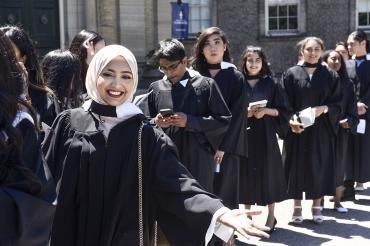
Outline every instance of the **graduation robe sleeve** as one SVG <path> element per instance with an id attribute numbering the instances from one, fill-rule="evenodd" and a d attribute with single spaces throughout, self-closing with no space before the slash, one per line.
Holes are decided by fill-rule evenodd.
<path id="1" fill-rule="evenodd" d="M 341 101 L 343 96 L 342 93 L 341 87 L 340 78 L 337 73 L 333 71 L 329 71 L 331 76 L 329 78 L 332 80 L 330 84 L 331 84 L 331 92 L 324 105 L 328 105 L 328 117 L 331 127 L 333 134 L 337 134 L 339 126 L 340 115 L 342 110 L 341 107 Z"/>
<path id="2" fill-rule="evenodd" d="M 54 209 L 52 205 L 40 199 L 38 196 L 42 190 L 42 184 L 38 177 L 28 168 L 22 162 L 19 153 L 11 153 L 10 155 L 3 152 L 0 155 L 0 223 L 0 245 L 46 245 L 49 238 Z"/>
<path id="3" fill-rule="evenodd" d="M 149 189 L 153 195 L 153 199 L 158 207 L 158 221 L 161 228 L 170 242 L 174 245 L 198 245 L 204 242 L 205 236 L 213 215 L 216 211 L 225 206 L 213 195 L 204 191 L 198 183 L 178 160 L 176 148 L 171 140 L 164 134 L 152 129 L 148 128 L 143 132 L 143 139 L 150 140 L 143 145 L 154 149 L 150 152 L 151 160 L 153 183 Z M 155 142 L 152 141 L 154 136 Z"/>
<path id="4" fill-rule="evenodd" d="M 356 134 L 357 130 L 357 126 L 359 121 L 357 111 L 357 106 L 353 83 L 347 78 L 341 78 L 343 98 L 343 107 L 341 116 L 340 120 L 345 119 L 347 119 L 350 127 L 350 130 L 352 134 Z"/>
<path id="5" fill-rule="evenodd" d="M 189 125 L 186 126 L 186 130 L 199 132 L 203 132 L 208 141 L 212 145 L 213 150 L 217 150 L 221 144 L 221 140 L 220 136 L 226 133 L 231 119 L 231 114 L 228 108 L 216 83 L 213 79 L 208 79 L 207 82 L 209 85 L 208 112 L 206 116 L 190 116 L 191 120 Z"/>
<path id="6" fill-rule="evenodd" d="M 279 137 L 283 139 L 286 135 L 289 129 L 289 127 L 288 123 L 291 116 L 289 112 L 287 100 L 286 96 L 280 83 L 275 83 L 274 81 L 274 88 L 273 95 L 271 103 L 272 107 L 278 110 L 279 114 L 277 117 L 274 117 L 274 124 L 276 131 L 279 136 Z"/>
<path id="7" fill-rule="evenodd" d="M 231 112 L 232 116 L 229 128 L 228 129 L 223 138 L 220 148 L 220 150 L 230 153 L 242 156 L 247 156 L 247 118 L 246 109 L 248 105 L 247 92 L 245 87 L 245 83 L 246 83 L 242 74 L 236 70 L 230 69 L 228 74 L 231 74 L 228 81 L 230 88 L 231 86 L 230 93 L 228 100 L 229 102 L 228 106 Z"/>

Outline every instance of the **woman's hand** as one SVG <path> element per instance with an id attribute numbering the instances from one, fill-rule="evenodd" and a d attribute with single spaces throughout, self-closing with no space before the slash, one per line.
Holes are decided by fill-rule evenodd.
<path id="1" fill-rule="evenodd" d="M 235 210 L 230 210 L 221 215 L 217 220 L 221 223 L 232 228 L 237 232 L 244 236 L 244 237 L 248 239 L 252 236 L 255 236 L 268 238 L 270 235 L 265 232 L 271 229 L 265 226 L 260 226 L 254 223 L 247 216 L 253 216 L 261 214 L 261 211 L 252 211 L 241 209 L 233 209 Z"/>
<path id="2" fill-rule="evenodd" d="M 169 118 L 171 119 L 171 124 L 175 126 L 183 128 L 186 127 L 187 121 L 187 115 L 185 113 L 179 112 L 175 112 L 177 113 L 173 113 L 175 114 Z"/>
<path id="3" fill-rule="evenodd" d="M 214 156 L 214 160 L 216 164 L 220 164 L 222 162 L 224 154 L 224 151 L 217 150 Z"/>
<path id="4" fill-rule="evenodd" d="M 254 116 L 254 114 L 258 108 L 257 107 L 253 107 L 253 105 L 250 109 L 248 106 L 247 113 L 247 117 L 249 118 Z"/>
<path id="5" fill-rule="evenodd" d="M 324 105 L 322 106 L 318 106 L 314 108 L 315 110 L 315 118 L 316 118 L 323 114 L 327 113 L 329 109 L 328 106 Z"/>
<path id="6" fill-rule="evenodd" d="M 253 114 L 256 119 L 260 119 L 264 117 L 264 116 L 267 112 L 267 108 L 263 107 L 261 108 L 257 108 L 254 113 L 255 114 Z"/>
<path id="7" fill-rule="evenodd" d="M 160 127 L 169 127 L 171 124 L 171 118 L 169 117 L 163 117 L 162 114 L 158 113 L 154 119 L 155 123 Z"/>
<path id="8" fill-rule="evenodd" d="M 368 106 L 365 104 L 361 102 L 358 102 L 357 105 L 358 115 L 363 115 L 367 112 Z"/>
<path id="9" fill-rule="evenodd" d="M 340 126 L 345 129 L 349 129 L 350 127 L 348 123 L 349 122 L 347 122 L 340 123 Z"/>
<path id="10" fill-rule="evenodd" d="M 289 122 L 292 132 L 295 133 L 299 134 L 303 132 L 304 131 L 303 124 L 298 121 L 298 118 L 295 114 L 292 119 Z"/>

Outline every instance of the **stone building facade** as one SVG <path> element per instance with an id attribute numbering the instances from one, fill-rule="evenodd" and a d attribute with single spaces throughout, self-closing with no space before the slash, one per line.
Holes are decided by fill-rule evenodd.
<path id="1" fill-rule="evenodd" d="M 370 0 L 229 0 L 225 1 L 217 0 L 182 0 L 190 4 L 190 38 L 183 41 L 190 56 L 190 50 L 195 41 L 195 33 L 209 26 L 219 26 L 225 31 L 230 41 L 232 55 L 234 59 L 234 63 L 238 63 L 240 54 L 246 45 L 257 45 L 263 47 L 275 73 L 279 74 L 297 61 L 298 51 L 296 45 L 298 41 L 307 36 L 317 36 L 322 38 L 328 48 L 332 48 L 337 41 L 344 40 L 350 32 L 358 28 L 370 29 Z M 145 65 L 147 54 L 156 47 L 158 41 L 171 36 L 171 2 L 176 0 L 18 0 L 12 1 L 0 0 L 0 24 L 5 24 L 11 20 L 17 23 L 28 22 L 31 18 L 33 23 L 29 26 L 31 34 L 37 43 L 39 36 L 47 40 L 48 31 L 46 25 L 42 34 L 33 35 L 33 27 L 43 26 L 39 22 L 45 22 L 45 17 L 53 19 L 56 24 L 52 28 L 60 37 L 52 37 L 57 40 L 52 46 L 38 47 L 44 51 L 57 47 L 67 48 L 76 33 L 83 29 L 98 31 L 106 40 L 108 44 L 117 43 L 125 45 L 133 51 L 139 63 Z M 25 14 L 29 14 L 29 19 L 22 18 Z M 44 12 L 49 8 L 49 13 Z"/>
<path id="2" fill-rule="evenodd" d="M 291 66 L 296 63 L 299 53 L 296 43 L 305 37 L 310 36 L 316 36 L 323 39 L 327 48 L 333 48 L 338 41 L 345 41 L 349 33 L 357 28 L 356 23 L 356 0 L 310 0 L 286 1 L 282 0 L 278 1 L 258 0 L 234 0 L 232 1 L 219 1 L 218 8 L 223 11 L 218 11 L 218 24 L 227 34 L 231 44 L 231 50 L 235 61 L 239 60 L 238 54 L 240 54 L 246 45 L 257 45 L 262 47 L 265 51 L 271 65 L 273 71 L 279 74 Z M 269 2 L 274 6 L 273 3 L 282 4 L 279 6 L 298 4 L 297 10 L 298 16 L 297 20 L 298 28 L 292 31 L 270 32 L 266 30 L 268 19 L 267 11 Z"/>

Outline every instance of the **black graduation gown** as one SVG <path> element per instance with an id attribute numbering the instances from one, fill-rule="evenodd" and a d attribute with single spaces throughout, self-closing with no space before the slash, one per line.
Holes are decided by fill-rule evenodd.
<path id="1" fill-rule="evenodd" d="M 49 237 L 53 213 L 54 209 L 52 205 L 40 199 L 39 196 L 43 189 L 40 179 L 26 165 L 22 160 L 22 155 L 19 150 L 13 149 L 0 149 L 0 232 L 0 245 L 46 245 Z"/>
<path id="2" fill-rule="evenodd" d="M 32 122 L 27 119 L 23 119 L 17 124 L 16 128 L 19 130 L 22 137 L 22 146 L 21 151 L 25 166 L 36 174 L 41 178 L 44 179 L 44 171 L 42 163 L 41 145 L 39 137 L 36 131 L 35 127 Z"/>
<path id="3" fill-rule="evenodd" d="M 232 117 L 228 131 L 223 137 L 221 145 L 218 149 L 225 152 L 220 168 L 220 173 L 217 174 L 215 178 L 215 191 L 229 207 L 237 208 L 239 203 L 239 189 L 240 165 L 245 162 L 248 155 L 247 126 L 247 115 L 245 110 L 248 104 L 244 78 L 242 74 L 236 68 L 231 67 L 229 68 L 220 70 L 213 79 L 217 82 L 223 97 L 232 114 Z M 211 76 L 208 70 L 202 75 L 210 77 Z"/>
<path id="4" fill-rule="evenodd" d="M 51 237 L 51 245 L 139 245 L 138 210 L 137 134 L 140 125 L 145 117 L 141 115 L 137 115 L 118 124 L 111 129 L 108 138 L 105 138 L 101 130 L 98 130 L 99 121 L 88 111 L 79 108 L 65 111 L 58 116 L 53 125 L 51 130 L 44 143 L 43 148 L 45 158 L 53 176 L 58 183 L 58 202 Z M 152 236 L 153 223 L 156 219 L 170 242 L 175 245 L 198 245 L 203 242 L 205 233 L 208 227 L 214 212 L 223 206 L 219 200 L 203 190 L 196 180 L 192 179 L 185 167 L 180 164 L 177 157 L 176 149 L 171 140 L 161 131 L 145 124 L 142 135 L 144 245 L 148 245 Z"/>
<path id="5" fill-rule="evenodd" d="M 248 139 L 250 143 L 248 146 L 248 161 L 241 166 L 240 199 L 241 203 L 246 204 L 252 204 L 265 205 L 284 200 L 287 198 L 287 188 L 282 158 L 276 134 L 281 132 L 279 130 L 287 124 L 289 115 L 287 111 L 286 101 L 284 97 L 284 93 L 280 85 L 275 83 L 271 77 L 261 78 L 252 88 L 246 80 L 248 93 L 248 97 L 251 102 L 268 99 L 267 108 L 276 108 L 279 112 L 279 116 L 275 117 L 265 115 L 263 118 L 259 119 L 251 116 L 248 120 Z"/>
<path id="6" fill-rule="evenodd" d="M 188 118 L 187 126 L 183 128 L 172 126 L 163 129 L 176 145 L 179 151 L 181 161 L 188 169 L 191 173 L 207 191 L 213 192 L 214 162 L 214 153 L 220 146 L 223 134 L 226 132 L 231 116 L 230 112 L 227 107 L 216 84 L 213 79 L 197 75 L 192 77 L 186 72 L 183 79 L 189 78 L 185 87 L 179 83 L 173 84 L 167 80 L 161 80 L 154 82 L 150 85 L 149 90 L 154 90 L 149 96 L 148 101 L 150 116 L 155 117 L 161 109 L 171 108 L 175 112 L 182 112 L 186 114 Z"/>
<path id="7" fill-rule="evenodd" d="M 362 119 L 366 120 L 366 128 L 364 134 L 357 134 L 350 138 L 350 142 L 354 147 L 353 179 L 358 182 L 362 182 L 362 183 L 370 181 L 370 153 L 369 149 L 370 143 L 370 113 L 368 109 L 364 115 L 360 115 L 358 119 Z M 347 61 L 346 65 L 349 77 L 353 82 L 355 86 L 355 91 L 357 102 L 362 102 L 368 106 L 370 106 L 370 60 L 366 60 L 362 62 L 358 67 L 355 60 L 351 60 Z M 351 178 L 350 171 L 349 173 L 349 179 Z"/>
<path id="8" fill-rule="evenodd" d="M 308 127 L 300 134 L 295 134 L 290 129 L 284 142 L 284 147 L 286 152 L 285 167 L 288 184 L 288 194 L 289 198 L 298 199 L 302 199 L 302 192 L 306 192 L 306 199 L 317 199 L 325 195 L 333 195 L 335 191 L 335 182 L 333 173 L 335 161 L 335 137 L 338 130 L 341 98 L 342 98 L 339 78 L 337 74 L 326 67 L 320 64 L 315 71 L 311 80 L 306 70 L 302 67 L 297 65 L 287 70 L 283 77 L 283 82 L 291 112 L 296 113 L 308 107 L 313 107 L 323 105 L 327 105 L 329 109 L 328 113 L 322 115 L 315 119 L 314 125 Z"/>
<path id="9" fill-rule="evenodd" d="M 336 186 L 343 185 L 344 180 L 353 175 L 353 170 L 349 170 L 349 175 L 347 170 L 351 169 L 353 161 L 353 152 L 354 150 L 353 145 L 349 145 L 350 136 L 352 138 L 356 132 L 358 121 L 357 109 L 353 83 L 348 79 L 350 78 L 342 77 L 340 79 L 341 83 L 342 97 L 341 105 L 342 111 L 340 115 L 339 120 L 347 119 L 347 121 L 350 127 L 351 128 L 347 129 L 339 127 L 338 134 L 336 140 L 336 149 L 337 155 L 335 169 L 336 182 Z"/>

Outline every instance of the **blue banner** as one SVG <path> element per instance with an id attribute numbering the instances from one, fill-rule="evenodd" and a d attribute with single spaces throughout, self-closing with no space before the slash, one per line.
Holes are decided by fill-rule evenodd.
<path id="1" fill-rule="evenodd" d="M 189 4 L 187 3 L 183 3 L 179 4 L 174 2 L 172 2 L 172 38 L 180 39 L 187 39 L 188 37 L 188 30 L 189 10 Z"/>

